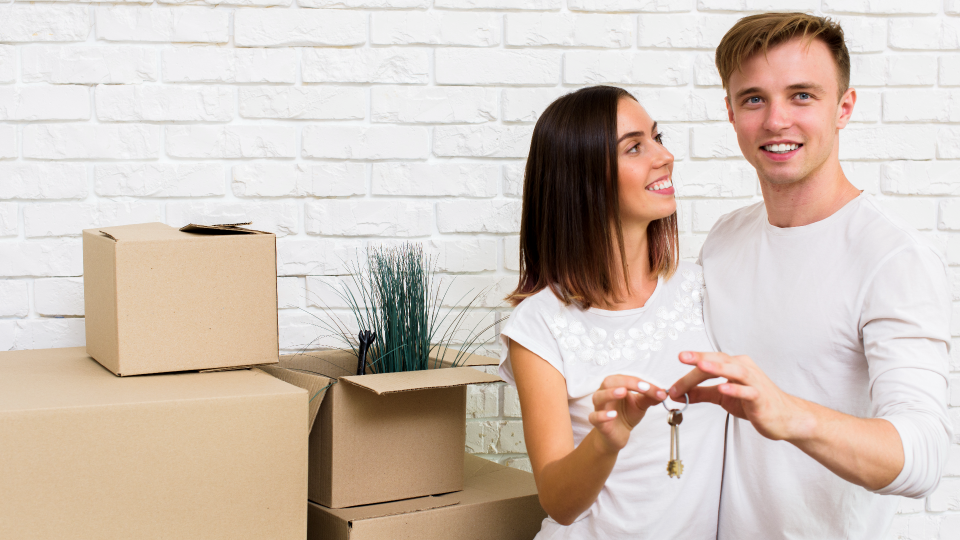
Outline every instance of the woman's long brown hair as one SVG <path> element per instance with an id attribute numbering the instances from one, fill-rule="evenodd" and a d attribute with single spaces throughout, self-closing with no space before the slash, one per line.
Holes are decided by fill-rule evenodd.
<path id="1" fill-rule="evenodd" d="M 625 251 L 620 218 L 617 157 L 617 110 L 620 99 L 635 99 L 626 91 L 617 87 L 593 86 L 562 96 L 547 107 L 535 126 L 525 170 L 520 237 L 520 276 L 518 288 L 506 298 L 514 306 L 524 299 L 548 287 L 566 304 L 575 304 L 585 309 L 598 304 L 621 301 L 624 286 L 628 287 Z M 647 230 L 650 267 L 657 275 L 668 277 L 676 270 L 678 255 L 678 233 L 676 212 L 667 217 L 651 222 Z M 615 249 L 619 252 L 620 268 L 616 268 Z"/>

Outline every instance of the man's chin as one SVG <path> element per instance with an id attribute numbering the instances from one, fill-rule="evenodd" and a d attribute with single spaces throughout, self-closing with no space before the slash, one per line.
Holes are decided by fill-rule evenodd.
<path id="1" fill-rule="evenodd" d="M 795 171 L 775 170 L 758 170 L 758 175 L 761 181 L 771 185 L 780 186 L 785 186 L 797 183 L 803 180 L 806 175 Z"/>

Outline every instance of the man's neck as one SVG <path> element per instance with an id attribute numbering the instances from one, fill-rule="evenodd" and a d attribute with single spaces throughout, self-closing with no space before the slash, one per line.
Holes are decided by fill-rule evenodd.
<path id="1" fill-rule="evenodd" d="M 776 184 L 760 179 L 761 187 L 769 223 L 775 227 L 786 228 L 808 225 L 822 220 L 832 215 L 858 196 L 861 192 L 847 180 L 838 163 L 831 170 L 819 172 L 799 181 L 788 184 Z"/>

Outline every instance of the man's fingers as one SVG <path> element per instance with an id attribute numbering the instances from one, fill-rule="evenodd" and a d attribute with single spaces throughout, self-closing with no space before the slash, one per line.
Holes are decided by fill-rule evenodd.
<path id="1" fill-rule="evenodd" d="M 750 375 L 749 371 L 745 366 L 729 361 L 721 363 L 706 360 L 698 363 L 696 368 L 712 377 L 710 378 L 724 378 L 741 383 L 751 383 L 747 380 Z"/>
<path id="2" fill-rule="evenodd" d="M 714 375 L 706 373 L 698 368 L 694 368 L 680 379 L 669 389 L 668 394 L 674 399 L 680 398 L 702 382 L 714 378 Z"/>
<path id="3" fill-rule="evenodd" d="M 717 386 L 710 386 L 702 387 L 698 386 L 690 389 L 687 393 L 691 403 L 710 403 L 718 405 L 721 403 L 722 394 L 717 390 Z"/>
<path id="4" fill-rule="evenodd" d="M 695 365 L 702 361 L 710 361 L 718 363 L 726 362 L 730 358 L 728 354 L 717 352 L 706 352 L 684 351 L 679 354 L 679 359 L 682 363 L 690 365 Z"/>
<path id="5" fill-rule="evenodd" d="M 717 386 L 717 391 L 721 394 L 747 401 L 752 401 L 759 398 L 759 391 L 753 387 L 730 383 L 725 383 Z"/>

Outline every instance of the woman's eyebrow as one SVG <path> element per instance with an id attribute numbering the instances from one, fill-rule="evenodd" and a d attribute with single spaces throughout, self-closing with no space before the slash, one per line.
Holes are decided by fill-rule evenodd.
<path id="1" fill-rule="evenodd" d="M 623 134 L 618 140 L 617 144 L 628 138 L 633 137 L 643 137 L 645 133 L 642 131 L 634 131 Z M 654 122 L 651 129 L 652 134 L 657 131 L 658 122 Z"/>
<path id="2" fill-rule="evenodd" d="M 629 132 L 623 135 L 619 138 L 617 142 L 618 144 L 624 140 L 631 137 L 643 137 L 644 133 L 643 131 L 632 131 L 634 132 Z"/>

